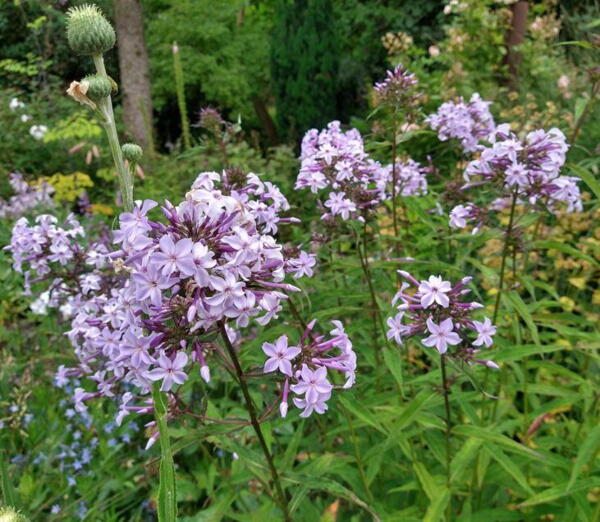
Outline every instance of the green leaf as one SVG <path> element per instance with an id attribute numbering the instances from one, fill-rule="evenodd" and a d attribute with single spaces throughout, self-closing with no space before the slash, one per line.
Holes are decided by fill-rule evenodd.
<path id="1" fill-rule="evenodd" d="M 438 494 L 439 489 L 439 485 L 435 481 L 429 472 L 424 464 L 420 462 L 414 462 L 413 467 L 421 485 L 431 503 L 434 501 Z"/>
<path id="2" fill-rule="evenodd" d="M 366 424 L 376 429 L 386 435 L 389 433 L 383 428 L 379 422 L 371 412 L 362 406 L 356 401 L 351 401 L 347 398 L 341 395 L 338 399 L 343 406 L 357 418 Z"/>
<path id="3" fill-rule="evenodd" d="M 526 455 L 529 457 L 539 458 L 543 457 L 540 454 L 500 433 L 497 433 L 481 427 L 469 425 L 460 425 L 452 429 L 453 433 L 467 437 L 472 437 L 503 446 L 510 451 Z"/>
<path id="4" fill-rule="evenodd" d="M 547 240 L 542 240 L 534 242 L 533 247 L 535 248 L 556 250 L 571 256 L 582 259 L 594 265 L 598 264 L 596 260 L 590 256 L 582 252 L 578 249 L 565 243 L 559 241 Z"/>
<path id="5" fill-rule="evenodd" d="M 157 502 L 158 522 L 176 522 L 177 518 L 177 506 L 176 487 L 174 463 L 170 445 L 169 433 L 166 418 L 166 407 L 165 396 L 160 390 L 158 382 L 153 385 L 153 400 L 156 420 L 159 428 L 160 437 L 161 457 L 159 472 L 160 483 Z"/>
<path id="6" fill-rule="evenodd" d="M 600 425 L 597 425 L 585 438 L 579 449 L 570 477 L 567 488 L 570 490 L 573 485 L 579 476 L 584 467 L 593 459 L 597 452 L 600 445 Z"/>
<path id="7" fill-rule="evenodd" d="M 528 507 L 553 501 L 576 492 L 588 490 L 596 487 L 600 487 L 600 477 L 592 477 L 577 481 L 570 486 L 568 482 L 552 487 L 530 498 L 526 501 L 520 504 L 520 507 Z"/>
<path id="8" fill-rule="evenodd" d="M 0 465 L 1 485 L 1 489 L 3 498 L 6 505 L 11 507 L 18 508 L 17 501 L 16 493 L 14 489 L 13 485 L 9 477 L 8 471 L 8 467 L 7 463 L 5 459 L 5 452 L 0 450 Z"/>
<path id="9" fill-rule="evenodd" d="M 528 327 L 533 341 L 536 345 L 540 345 L 540 341 L 537 327 L 529 310 L 519 294 L 515 292 L 505 292 L 502 297 L 509 302 L 526 324 Z"/>
<path id="10" fill-rule="evenodd" d="M 530 495 L 534 495 L 535 493 L 530 486 L 525 476 L 518 465 L 512 460 L 498 447 L 486 444 L 485 447 L 490 456 L 497 461 L 500 466 L 509 474 L 510 474 L 521 487 L 525 491 Z"/>
<path id="11" fill-rule="evenodd" d="M 430 504 L 423 519 L 423 522 L 437 522 L 441 520 L 443 516 L 445 510 L 450 500 L 451 496 L 450 492 L 446 487 L 442 490 L 437 492 L 437 494 L 433 501 Z"/>
<path id="12" fill-rule="evenodd" d="M 462 446 L 453 458 L 451 462 L 451 478 L 453 482 L 457 480 L 474 458 L 476 458 L 482 443 L 481 439 L 470 438 Z"/>
<path id="13" fill-rule="evenodd" d="M 404 389 L 403 388 L 403 374 L 401 360 L 401 354 L 400 350 L 384 347 L 383 350 L 383 356 L 385 364 L 392 374 L 396 381 L 400 390 Z"/>

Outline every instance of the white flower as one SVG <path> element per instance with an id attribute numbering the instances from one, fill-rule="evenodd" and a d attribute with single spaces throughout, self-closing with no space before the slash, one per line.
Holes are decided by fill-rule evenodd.
<path id="1" fill-rule="evenodd" d="M 32 137 L 37 140 L 42 140 L 48 130 L 47 126 L 43 125 L 34 125 L 30 128 L 29 132 Z"/>
<path id="2" fill-rule="evenodd" d="M 26 105 L 17 98 L 12 98 L 9 104 L 9 107 L 11 111 L 12 111 L 26 107 L 24 106 Z"/>
<path id="3" fill-rule="evenodd" d="M 22 114 L 20 118 L 23 123 L 24 121 L 24 123 L 32 119 L 32 115 Z"/>

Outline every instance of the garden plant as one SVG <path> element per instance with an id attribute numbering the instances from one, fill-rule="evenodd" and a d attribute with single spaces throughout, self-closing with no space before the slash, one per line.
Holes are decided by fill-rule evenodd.
<path id="1" fill-rule="evenodd" d="M 0 61 L 0 128 L 7 137 L 0 146 L 0 354 L 0 521 L 70 520 L 129 521 L 279 520 L 286 521 L 600 521 L 600 328 L 600 189 L 599 172 L 600 8 L 597 4 L 484 0 L 404 2 L 333 0 L 240 1 L 118 0 L 97 5 L 67 1 L 15 1 L 0 9 L 8 58 Z M 20 18 L 14 39 L 3 26 L 16 13 Z"/>

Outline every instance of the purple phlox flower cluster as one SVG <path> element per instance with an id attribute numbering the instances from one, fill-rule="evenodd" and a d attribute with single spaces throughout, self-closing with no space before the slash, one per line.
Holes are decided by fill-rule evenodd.
<path id="1" fill-rule="evenodd" d="M 540 204 L 545 205 L 552 213 L 564 209 L 568 212 L 578 212 L 582 210 L 581 194 L 578 185 L 579 178 L 559 174 L 564 164 L 569 146 L 563 133 L 558 128 L 553 128 L 548 131 L 538 130 L 528 133 L 522 141 L 511 131 L 508 124 L 501 124 L 490 137 L 491 145 L 482 149 L 480 157 L 470 162 L 465 170 L 464 177 L 467 182 L 464 189 L 494 183 L 500 186 L 506 198 L 514 194 L 522 201 L 533 205 Z"/>
<path id="2" fill-rule="evenodd" d="M 83 274 L 67 289 L 73 293 L 71 327 L 67 334 L 79 359 L 77 368 L 58 368 L 57 383 L 86 373 L 96 385 L 96 391 L 75 390 L 74 397 L 77 411 L 86 411 L 85 402 L 98 396 L 117 397 L 121 405 L 117 419 L 120 423 L 130 412 L 149 413 L 153 410 L 151 399 L 140 397 L 148 394 L 153 382 L 159 382 L 161 390 L 167 392 L 184 383 L 195 365 L 204 380 L 210 381 L 209 359 L 215 345 L 206 339 L 217 332 L 221 323 L 231 322 L 242 329 L 253 321 L 264 326 L 279 315 L 287 293 L 299 289 L 284 282 L 287 272 L 299 277 L 312 275 L 315 257 L 296 249 L 295 258 L 287 259 L 283 248 L 270 233 L 281 224 L 296 220 L 280 217 L 278 213 L 288 208 L 287 202 L 276 187 L 251 174 L 242 178 L 238 171 L 220 174 L 210 172 L 199 175 L 185 199 L 176 207 L 166 201 L 162 209 L 166 222 L 152 220 L 149 214 L 158 204 L 149 200 L 137 202 L 133 211 L 121 214 L 113 239 L 121 250 L 100 254 L 97 249 L 85 250 L 73 240 L 84 232 L 74 218 L 70 217 L 70 228 L 59 229 L 54 218 L 42 215 L 33 228 L 25 221 L 17 222 L 10 247 L 15 257 L 15 267 L 20 270 L 26 261 L 36 271 L 53 273 L 48 263 L 55 263 L 73 271 L 72 263 L 84 264 L 93 258 L 98 270 Z M 109 286 L 101 270 L 108 260 L 113 279 Z M 235 342 L 235 333 L 227 326 L 231 341 Z M 58 258 L 49 260 L 57 248 Z M 130 391 L 121 393 L 125 384 Z"/>
<path id="3" fill-rule="evenodd" d="M 394 193 L 397 195 L 406 196 L 422 195 L 427 194 L 428 186 L 426 175 L 432 172 L 432 166 L 423 166 L 411 159 L 407 159 L 409 160 L 396 162 L 395 167 L 396 189 Z M 381 191 L 385 191 L 391 195 L 392 190 L 387 187 L 393 183 L 393 167 L 391 164 L 382 168 L 381 175 L 378 184 Z"/>
<path id="4" fill-rule="evenodd" d="M 406 108 L 414 105 L 423 94 L 416 91 L 418 84 L 418 80 L 416 76 L 408 71 L 401 65 L 401 64 L 396 66 L 393 70 L 386 71 L 386 78 L 382 81 L 374 84 L 374 89 L 377 103 L 381 105 L 385 105 L 396 108 Z"/>
<path id="5" fill-rule="evenodd" d="M 106 279 L 103 272 L 110 264 L 109 253 L 109 239 L 104 229 L 98 241 L 85 242 L 85 230 L 76 217 L 71 213 L 60 226 L 54 216 L 45 214 L 36 217 L 33 224 L 23 217 L 17 220 L 12 229 L 11 242 L 5 249 L 12 253 L 14 270 L 24 275 L 25 295 L 31 295 L 31 284 L 43 281 L 51 281 L 48 290 L 42 293 L 32 305 L 34 313 L 45 314 L 48 308 L 59 308 L 67 318 L 80 304 L 113 284 L 114 274 Z"/>
<path id="6" fill-rule="evenodd" d="M 300 417 L 308 417 L 314 412 L 322 415 L 327 409 L 327 403 L 335 386 L 329 380 L 328 371 L 342 372 L 345 382 L 339 387 L 347 389 L 353 386 L 355 380 L 356 358 L 351 342 L 340 321 L 335 320 L 331 322 L 334 327 L 330 332 L 330 338 L 313 332 L 316 321 L 309 323 L 297 346 L 290 346 L 288 337 L 284 335 L 278 338 L 275 343 L 263 343 L 263 350 L 267 357 L 264 367 L 264 373 L 277 372 L 284 377 L 281 394 L 280 413 L 284 418 L 288 411 L 288 396 L 290 391 L 295 394 L 293 404 L 301 410 Z"/>
<path id="7" fill-rule="evenodd" d="M 321 131 L 314 129 L 308 130 L 302 141 L 300 158 L 301 166 L 296 182 L 295 189 L 309 188 L 315 194 L 321 191 L 326 192 L 327 197 L 324 203 L 325 211 L 323 218 L 340 216 L 342 220 L 355 219 L 364 219 L 363 215 L 378 205 L 386 197 L 381 187 L 382 168 L 379 163 L 371 159 L 365 151 L 362 137 L 357 129 L 342 131 L 339 120 L 328 123 L 327 128 Z"/>
<path id="8" fill-rule="evenodd" d="M 449 354 L 470 364 L 478 363 L 497 370 L 498 365 L 492 361 L 479 358 L 479 347 L 484 346 L 488 349 L 492 344 L 496 328 L 486 316 L 482 322 L 474 320 L 471 316 L 475 310 L 481 309 L 482 305 L 476 302 L 465 302 L 461 299 L 471 291 L 466 286 L 472 278 L 466 277 L 454 285 L 440 277 L 432 275 L 426 280 L 419 281 L 407 272 L 401 270 L 397 271 L 405 280 L 392 302 L 397 308 L 398 312 L 387 320 L 388 330 L 387 337 L 402 345 L 404 338 L 419 336 L 423 345 L 437 349 L 440 354 Z M 410 293 L 406 291 L 412 285 L 417 290 Z"/>
<path id="9" fill-rule="evenodd" d="M 450 139 L 459 139 L 465 152 L 471 153 L 481 148 L 480 141 L 489 139 L 490 134 L 494 131 L 495 127 L 494 119 L 489 110 L 490 102 L 482 100 L 478 93 L 474 93 L 467 104 L 462 97 L 456 102 L 449 101 L 442 104 L 437 112 L 427 117 L 425 121 L 430 125 L 432 129 L 438 132 L 438 136 L 441 141 L 446 141 Z"/>
<path id="10" fill-rule="evenodd" d="M 27 212 L 36 207 L 49 208 L 53 207 L 54 203 L 51 197 L 54 191 L 52 187 L 43 181 L 36 185 L 32 185 L 26 182 L 21 173 L 11 173 L 9 176 L 9 183 L 15 193 L 7 200 L 0 199 L 0 218 L 14 219 L 20 217 Z"/>

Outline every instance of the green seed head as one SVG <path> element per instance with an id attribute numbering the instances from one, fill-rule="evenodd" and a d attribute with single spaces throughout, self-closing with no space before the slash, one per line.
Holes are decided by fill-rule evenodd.
<path id="1" fill-rule="evenodd" d="M 133 163 L 139 163 L 142 157 L 143 153 L 142 149 L 139 145 L 131 143 L 127 143 L 122 146 L 122 152 L 125 159 Z"/>
<path id="2" fill-rule="evenodd" d="M 110 95 L 112 90 L 112 85 L 111 81 L 107 78 L 102 76 L 96 75 L 90 75 L 85 77 L 83 81 L 87 82 L 89 85 L 86 95 L 92 100 L 96 102 Z"/>
<path id="3" fill-rule="evenodd" d="M 69 9 L 67 16 L 67 37 L 70 46 L 75 53 L 83 55 L 99 55 L 109 50 L 115 45 L 116 37 L 114 29 L 96 5 L 83 5 Z"/>

